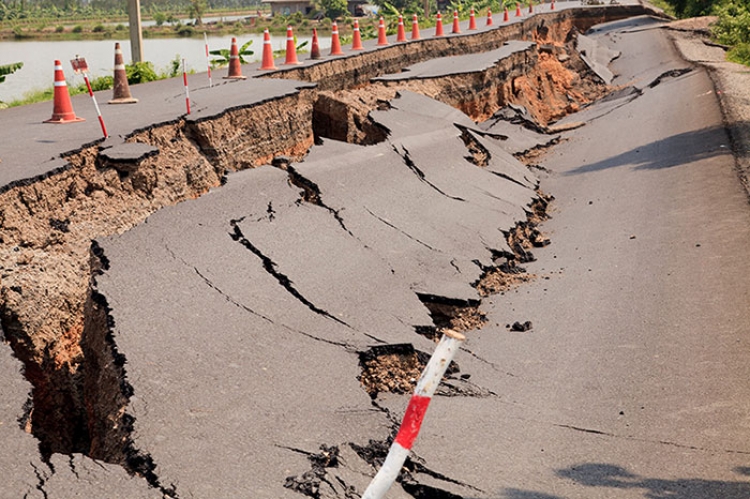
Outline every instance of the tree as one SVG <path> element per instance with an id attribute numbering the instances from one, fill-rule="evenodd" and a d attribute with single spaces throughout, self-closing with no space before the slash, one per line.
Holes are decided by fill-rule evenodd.
<path id="1" fill-rule="evenodd" d="M 326 17 L 330 19 L 335 19 L 347 13 L 348 12 L 346 0 L 320 0 L 320 7 L 324 12 Z"/>
<path id="2" fill-rule="evenodd" d="M 205 12 L 207 8 L 207 0 L 190 0 L 190 4 L 188 8 L 188 16 L 195 18 L 195 26 L 202 25 L 202 17 Z"/>

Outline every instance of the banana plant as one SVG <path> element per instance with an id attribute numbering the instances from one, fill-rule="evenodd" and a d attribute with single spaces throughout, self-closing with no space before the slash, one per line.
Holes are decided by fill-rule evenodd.
<path id="1" fill-rule="evenodd" d="M 308 40 L 298 44 L 296 35 L 293 36 L 294 41 L 296 53 L 302 53 L 304 48 L 308 45 Z M 275 58 L 281 57 L 286 55 L 286 48 L 275 50 L 274 49 L 273 54 Z"/>
<path id="2" fill-rule="evenodd" d="M 218 57 L 211 60 L 211 65 L 214 67 L 223 67 L 229 64 L 231 53 L 229 49 L 218 49 L 209 51 L 209 54 Z M 248 61 L 243 57 L 248 57 L 253 55 L 254 51 L 247 49 L 252 44 L 253 40 L 249 40 L 238 49 L 239 60 L 241 64 L 246 64 Z"/>
<path id="3" fill-rule="evenodd" d="M 7 75 L 9 75 L 22 68 L 23 64 L 22 62 L 16 62 L 18 63 L 13 63 L 5 65 L 0 65 L 0 83 L 4 82 Z"/>

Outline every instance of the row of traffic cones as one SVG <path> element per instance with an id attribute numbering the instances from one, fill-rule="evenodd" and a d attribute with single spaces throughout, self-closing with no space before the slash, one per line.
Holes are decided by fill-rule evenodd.
<path id="1" fill-rule="evenodd" d="M 53 116 L 45 123 L 68 123 L 84 121 L 84 119 L 76 116 L 72 106 L 63 71 L 61 61 L 55 60 Z M 108 103 L 115 104 L 137 103 L 138 99 L 133 98 L 130 92 L 120 43 L 115 43 L 115 57 L 113 97 Z M 245 79 L 242 73 L 237 41 L 233 36 L 231 44 L 227 79 Z M 276 70 L 269 32 L 267 28 L 264 33 L 262 60 L 259 70 Z M 297 58 L 295 42 L 292 27 L 288 25 L 287 29 L 285 65 L 294 65 L 301 64 Z M 344 54 L 341 47 L 337 25 L 334 21 L 332 25 L 332 41 L 330 55 L 335 56 Z M 352 50 L 364 50 L 358 21 L 354 20 Z M 390 45 L 387 39 L 384 18 L 379 18 L 377 46 Z M 321 59 L 317 31 L 313 28 L 313 34 L 310 59 Z M 397 42 L 407 41 L 403 18 L 400 14 L 397 31 Z M 420 40 L 420 35 L 418 21 L 418 17 L 415 13 L 412 18 L 412 27 L 411 40 Z M 441 13 L 437 12 L 435 37 L 444 36 Z M 452 34 L 460 33 L 458 12 L 454 10 L 453 17 Z M 477 30 L 474 8 L 470 10 L 469 30 Z M 486 26 L 493 26 L 492 13 L 488 8 Z M 507 7 L 504 9 L 503 22 L 509 22 L 509 14 Z M 516 17 L 522 16 L 520 3 L 516 3 Z M 533 13 L 533 3 L 529 3 L 529 13 Z M 551 1 L 550 9 L 555 10 L 555 1 Z"/>
<path id="2" fill-rule="evenodd" d="M 269 30 L 265 29 L 264 36 L 262 58 L 260 70 L 276 70 L 271 44 Z M 301 64 L 297 57 L 292 27 L 288 25 L 287 30 L 285 65 L 294 65 Z M 333 22 L 331 27 L 332 35 L 330 56 L 344 55 L 341 45 L 337 23 Z M 227 78 L 244 78 L 241 74 L 241 69 L 238 61 L 233 65 L 233 61 L 238 59 L 236 55 L 236 39 L 232 38 L 232 57 Z M 352 50 L 363 50 L 359 24 L 355 19 L 353 27 Z M 380 17 L 378 25 L 378 46 L 389 46 L 384 19 Z M 313 28 L 310 59 L 316 60 L 321 58 L 317 30 Z M 396 42 L 403 42 L 407 41 L 403 17 L 399 15 Z M 411 40 L 420 40 L 418 17 L 415 13 L 412 18 L 412 27 Z M 441 13 L 437 12 L 435 36 L 444 36 Z M 454 10 L 452 32 L 454 34 L 460 33 L 460 25 L 458 12 Z M 477 28 L 474 8 L 470 10 L 469 30 L 476 30 Z M 493 26 L 492 12 L 488 8 L 486 26 Z M 516 3 L 516 17 L 522 17 L 520 3 Z M 504 23 L 509 21 L 509 12 L 505 7 L 503 19 Z M 533 5 L 529 3 L 529 12 L 533 14 Z M 551 9 L 554 10 L 554 0 L 552 0 Z"/>

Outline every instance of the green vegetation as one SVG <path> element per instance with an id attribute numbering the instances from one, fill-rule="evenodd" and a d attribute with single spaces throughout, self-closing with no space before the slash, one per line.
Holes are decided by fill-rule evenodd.
<path id="1" fill-rule="evenodd" d="M 5 65 L 0 65 L 0 83 L 5 82 L 6 76 L 12 74 L 23 67 L 23 62 L 16 62 L 18 63 L 13 63 Z"/>
<path id="2" fill-rule="evenodd" d="M 164 79 L 176 77 L 182 74 L 182 59 L 178 53 L 164 71 L 156 72 L 151 62 L 134 63 L 126 65 L 126 74 L 130 85 Z M 22 98 L 5 103 L 0 102 L 0 108 L 7 107 L 14 107 L 52 100 L 54 96 L 54 86 L 43 89 L 37 89 L 26 92 Z M 94 92 L 111 89 L 114 84 L 114 76 L 102 76 L 90 79 L 90 83 Z M 10 74 L 21 67 L 22 62 L 5 66 L 0 66 L 0 82 L 2 82 L 5 75 Z M 84 82 L 74 85 L 68 85 L 68 89 L 71 96 L 89 92 Z M 17 68 L 12 71 L 7 68 Z"/>
<path id="3" fill-rule="evenodd" d="M 211 60 L 212 67 L 222 67 L 228 65 L 230 61 L 230 49 L 217 49 L 209 52 L 209 54 L 217 57 Z M 248 62 L 244 57 L 253 55 L 254 51 L 247 49 L 254 42 L 250 40 L 238 48 L 239 60 L 241 64 L 245 64 Z"/>
<path id="4" fill-rule="evenodd" d="M 712 33 L 716 41 L 729 47 L 727 58 L 732 61 L 750 66 L 750 0 L 661 0 L 667 3 L 673 13 L 678 17 L 684 18 L 707 15 L 713 15 L 718 16 L 718 20 L 712 27 Z"/>
<path id="5" fill-rule="evenodd" d="M 150 62 L 145 61 L 141 62 L 132 62 L 125 67 L 127 77 L 129 84 L 135 84 L 148 82 L 158 80 L 159 76 L 156 72 L 152 63 Z"/>
<path id="6" fill-rule="evenodd" d="M 328 18 L 335 19 L 347 13 L 347 0 L 318 0 L 320 8 Z"/>
<path id="7" fill-rule="evenodd" d="M 746 0 L 743 4 L 736 0 L 733 2 L 728 2 L 715 8 L 715 12 L 720 18 L 713 28 L 713 34 L 719 43 L 732 46 L 727 55 L 729 60 L 750 66 L 750 1 Z"/>
<path id="8" fill-rule="evenodd" d="M 207 1 L 205 0 L 190 0 L 190 3 L 188 7 L 188 15 L 195 19 L 195 25 L 199 26 L 203 24 L 202 18 L 208 6 Z"/>

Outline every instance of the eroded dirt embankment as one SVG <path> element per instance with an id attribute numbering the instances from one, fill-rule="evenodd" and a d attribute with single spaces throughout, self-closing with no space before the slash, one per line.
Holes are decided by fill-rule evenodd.
<path id="1" fill-rule="evenodd" d="M 125 142 L 153 145 L 158 151 L 130 161 L 108 161 L 97 145 L 67 155 L 69 167 L 50 176 L 7 189 L 0 196 L 0 280 L 0 320 L 5 334 L 33 386 L 32 400 L 23 425 L 40 439 L 43 454 L 80 452 L 146 473 L 149 463 L 125 462 L 127 426 L 120 419 L 128 391 L 117 371 L 117 359 L 106 339 L 107 319 L 104 307 L 91 292 L 91 240 L 130 229 L 159 209 L 199 196 L 220 184 L 226 172 L 264 164 L 281 155 L 301 159 L 312 144 L 314 135 L 362 143 L 381 142 L 385 132 L 370 123 L 366 113 L 392 99 L 401 88 L 440 98 L 476 119 L 488 117 L 496 110 L 511 103 L 525 106 L 543 126 L 599 96 L 601 88 L 571 50 L 570 34 L 602 21 L 638 13 L 630 6 L 538 16 L 510 28 L 466 36 L 399 45 L 383 50 L 271 75 L 320 82 L 320 89 L 305 89 L 293 96 L 228 111 L 210 120 L 195 122 L 180 120 L 133 133 Z M 499 63 L 486 74 L 457 76 L 423 83 L 406 82 L 399 85 L 364 85 L 372 77 L 432 57 L 469 53 L 496 47 L 511 38 L 533 39 L 547 46 Z"/>
<path id="2" fill-rule="evenodd" d="M 83 359 L 80 343 L 85 321 L 84 307 L 90 291 L 89 249 L 93 239 L 109 234 L 121 233 L 140 223 L 157 210 L 199 196 L 218 185 L 227 171 L 260 165 L 279 154 L 301 157 L 312 144 L 312 90 L 303 90 L 297 95 L 266 103 L 261 107 L 230 112 L 210 122 L 192 123 L 181 121 L 133 133 L 126 141 L 154 145 L 159 153 L 134 161 L 111 162 L 105 159 L 96 145 L 67 156 L 70 166 L 63 172 L 0 194 L 0 259 L 2 266 L 0 297 L 0 316 L 4 332 L 18 358 L 24 362 L 27 376 L 33 385 L 33 408 L 28 416 L 30 427 L 43 444 L 43 452 L 89 452 L 88 420 L 82 394 L 83 374 L 80 370 Z M 221 145 L 204 151 L 201 145 L 211 143 Z"/>
<path id="3" fill-rule="evenodd" d="M 370 79 L 385 74 L 400 72 L 404 67 L 434 58 L 484 52 L 498 48 L 510 40 L 533 40 L 540 29 L 549 31 L 549 36 L 556 41 L 564 41 L 573 26 L 582 33 L 594 25 L 639 15 L 660 15 L 656 12 L 641 5 L 611 5 L 613 6 L 563 10 L 553 13 L 538 14 L 524 20 L 498 29 L 456 36 L 423 39 L 418 42 L 402 43 L 347 57 L 329 60 L 319 64 L 275 72 L 266 76 L 316 82 L 319 90 L 338 90 L 368 84 Z"/>

